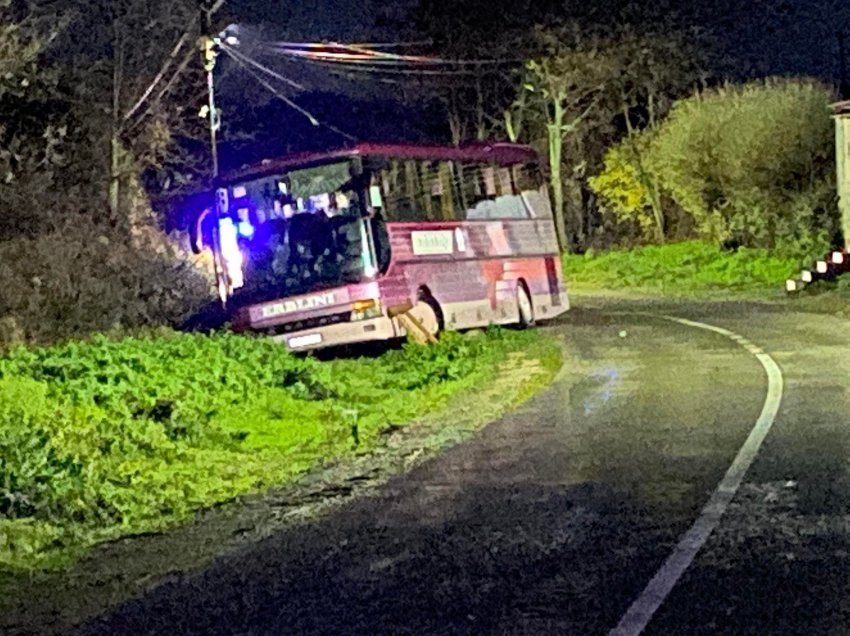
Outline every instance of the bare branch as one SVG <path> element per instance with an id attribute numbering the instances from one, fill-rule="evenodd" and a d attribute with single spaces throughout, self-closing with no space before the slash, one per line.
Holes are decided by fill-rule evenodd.
<path id="1" fill-rule="evenodd" d="M 191 35 L 191 29 L 181 36 L 160 70 L 153 80 L 133 106 L 123 117 L 122 124 L 127 122 L 143 105 L 156 87 L 163 79 L 182 48 Z"/>

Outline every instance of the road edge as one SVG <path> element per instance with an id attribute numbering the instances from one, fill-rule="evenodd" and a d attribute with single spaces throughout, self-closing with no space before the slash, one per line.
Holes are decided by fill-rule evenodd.
<path id="1" fill-rule="evenodd" d="M 666 320 L 687 326 L 714 332 L 734 341 L 759 360 L 767 375 L 768 387 L 764 405 L 759 417 L 738 453 L 696 520 L 681 538 L 672 552 L 613 629 L 609 632 L 609 636 L 637 636 L 643 632 L 715 529 L 738 490 L 747 472 L 774 423 L 781 404 L 784 382 L 781 370 L 772 357 L 743 336 L 720 327 L 674 316 L 640 313 L 640 315 Z"/>

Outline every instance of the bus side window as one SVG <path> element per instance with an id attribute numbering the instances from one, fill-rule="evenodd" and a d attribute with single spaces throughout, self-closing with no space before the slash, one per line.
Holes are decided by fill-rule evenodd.
<path id="1" fill-rule="evenodd" d="M 450 220 L 455 219 L 455 187 L 451 167 L 448 162 L 440 162 L 409 160 L 394 160 L 380 172 L 380 182 L 383 187 L 384 212 L 390 221 L 412 222 Z"/>
<path id="2" fill-rule="evenodd" d="M 525 205 L 528 209 L 532 218 L 539 218 L 552 219 L 552 214 L 547 184 L 538 166 L 533 164 L 513 167 L 515 190 L 522 198 Z"/>
<path id="3" fill-rule="evenodd" d="M 374 242 L 378 271 L 382 274 L 386 272 L 389 267 L 391 258 L 391 247 L 389 235 L 384 218 L 380 209 L 377 209 L 369 220 L 371 227 L 373 244 Z"/>
<path id="4" fill-rule="evenodd" d="M 419 183 L 420 179 L 416 162 L 408 160 L 392 159 L 388 168 L 381 169 L 381 182 L 383 186 L 384 213 L 390 220 L 402 222 L 418 220 L 420 206 L 418 200 Z"/>
<path id="5" fill-rule="evenodd" d="M 516 218 L 516 214 L 505 215 L 505 195 L 512 196 L 511 187 L 510 173 L 505 174 L 505 169 L 493 166 L 485 165 L 483 166 L 471 166 L 467 168 L 467 173 L 471 173 L 466 190 L 466 219 L 471 220 L 506 218 Z"/>
<path id="6" fill-rule="evenodd" d="M 459 173 L 462 177 L 460 183 L 461 195 L 465 219 L 470 220 L 480 218 L 485 218 L 481 213 L 481 207 L 476 207 L 481 201 L 486 199 L 485 187 L 482 168 L 475 165 L 459 166 Z"/>
<path id="7" fill-rule="evenodd" d="M 432 163 L 430 176 L 432 201 L 431 206 L 434 220 L 456 220 L 455 209 L 455 202 L 457 198 L 457 184 L 454 179 L 451 163 L 446 161 Z"/>
<path id="8" fill-rule="evenodd" d="M 393 159 L 379 171 L 379 182 L 383 189 L 384 206 L 383 213 L 388 220 L 406 222 L 498 219 L 551 218 L 551 213 L 548 201 L 548 191 L 537 166 L 533 165 L 508 167 L 482 164 L 463 164 L 451 161 L 420 161 L 405 159 Z"/>

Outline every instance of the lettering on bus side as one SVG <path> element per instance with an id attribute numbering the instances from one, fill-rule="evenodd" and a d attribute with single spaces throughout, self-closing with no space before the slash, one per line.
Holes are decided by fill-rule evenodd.
<path id="1" fill-rule="evenodd" d="M 299 298 L 285 300 L 269 305 L 264 306 L 261 311 L 261 315 L 263 319 L 271 318 L 281 315 L 323 307 L 332 306 L 334 303 L 334 295 L 332 292 Z"/>
<path id="2" fill-rule="evenodd" d="M 450 230 L 440 231 L 415 231 L 411 232 L 411 237 L 413 254 L 418 256 L 427 255 L 434 255 L 453 254 L 454 250 L 454 233 Z"/>

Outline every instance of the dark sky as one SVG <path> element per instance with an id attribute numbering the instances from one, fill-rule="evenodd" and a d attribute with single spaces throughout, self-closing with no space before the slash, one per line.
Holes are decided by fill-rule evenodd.
<path id="1" fill-rule="evenodd" d="M 838 75 L 838 33 L 845 30 L 850 35 L 850 3 L 846 0 L 699 0 L 565 0 L 562 9 L 551 12 L 553 17 L 568 17 L 575 7 L 600 6 L 600 12 L 617 20 L 626 15 L 646 15 L 645 24 L 657 28 L 660 16 L 677 16 L 688 24 L 710 29 L 720 43 L 731 67 L 743 75 L 801 74 L 832 78 Z M 416 0 L 229 0 L 229 6 L 242 22 L 264 25 L 272 33 L 279 33 L 281 39 L 340 40 L 392 39 L 398 36 L 397 29 L 405 27 L 404 15 L 418 4 Z M 517 18 L 510 13 L 511 2 L 492 0 L 493 11 L 503 13 L 506 24 Z M 389 28 L 383 25 L 388 14 L 401 27 Z M 464 0 L 460 1 L 448 4 L 464 5 Z M 617 11 L 617 5 L 629 9 Z"/>
<path id="2" fill-rule="evenodd" d="M 349 41 L 394 38 L 397 34 L 396 29 L 382 27 L 379 23 L 385 22 L 384 17 L 393 17 L 402 20 L 407 11 L 416 6 L 416 0 L 230 0 L 229 7 L 243 21 L 250 24 L 261 24 L 267 26 L 270 31 L 279 30 L 282 39 L 333 40 Z"/>

